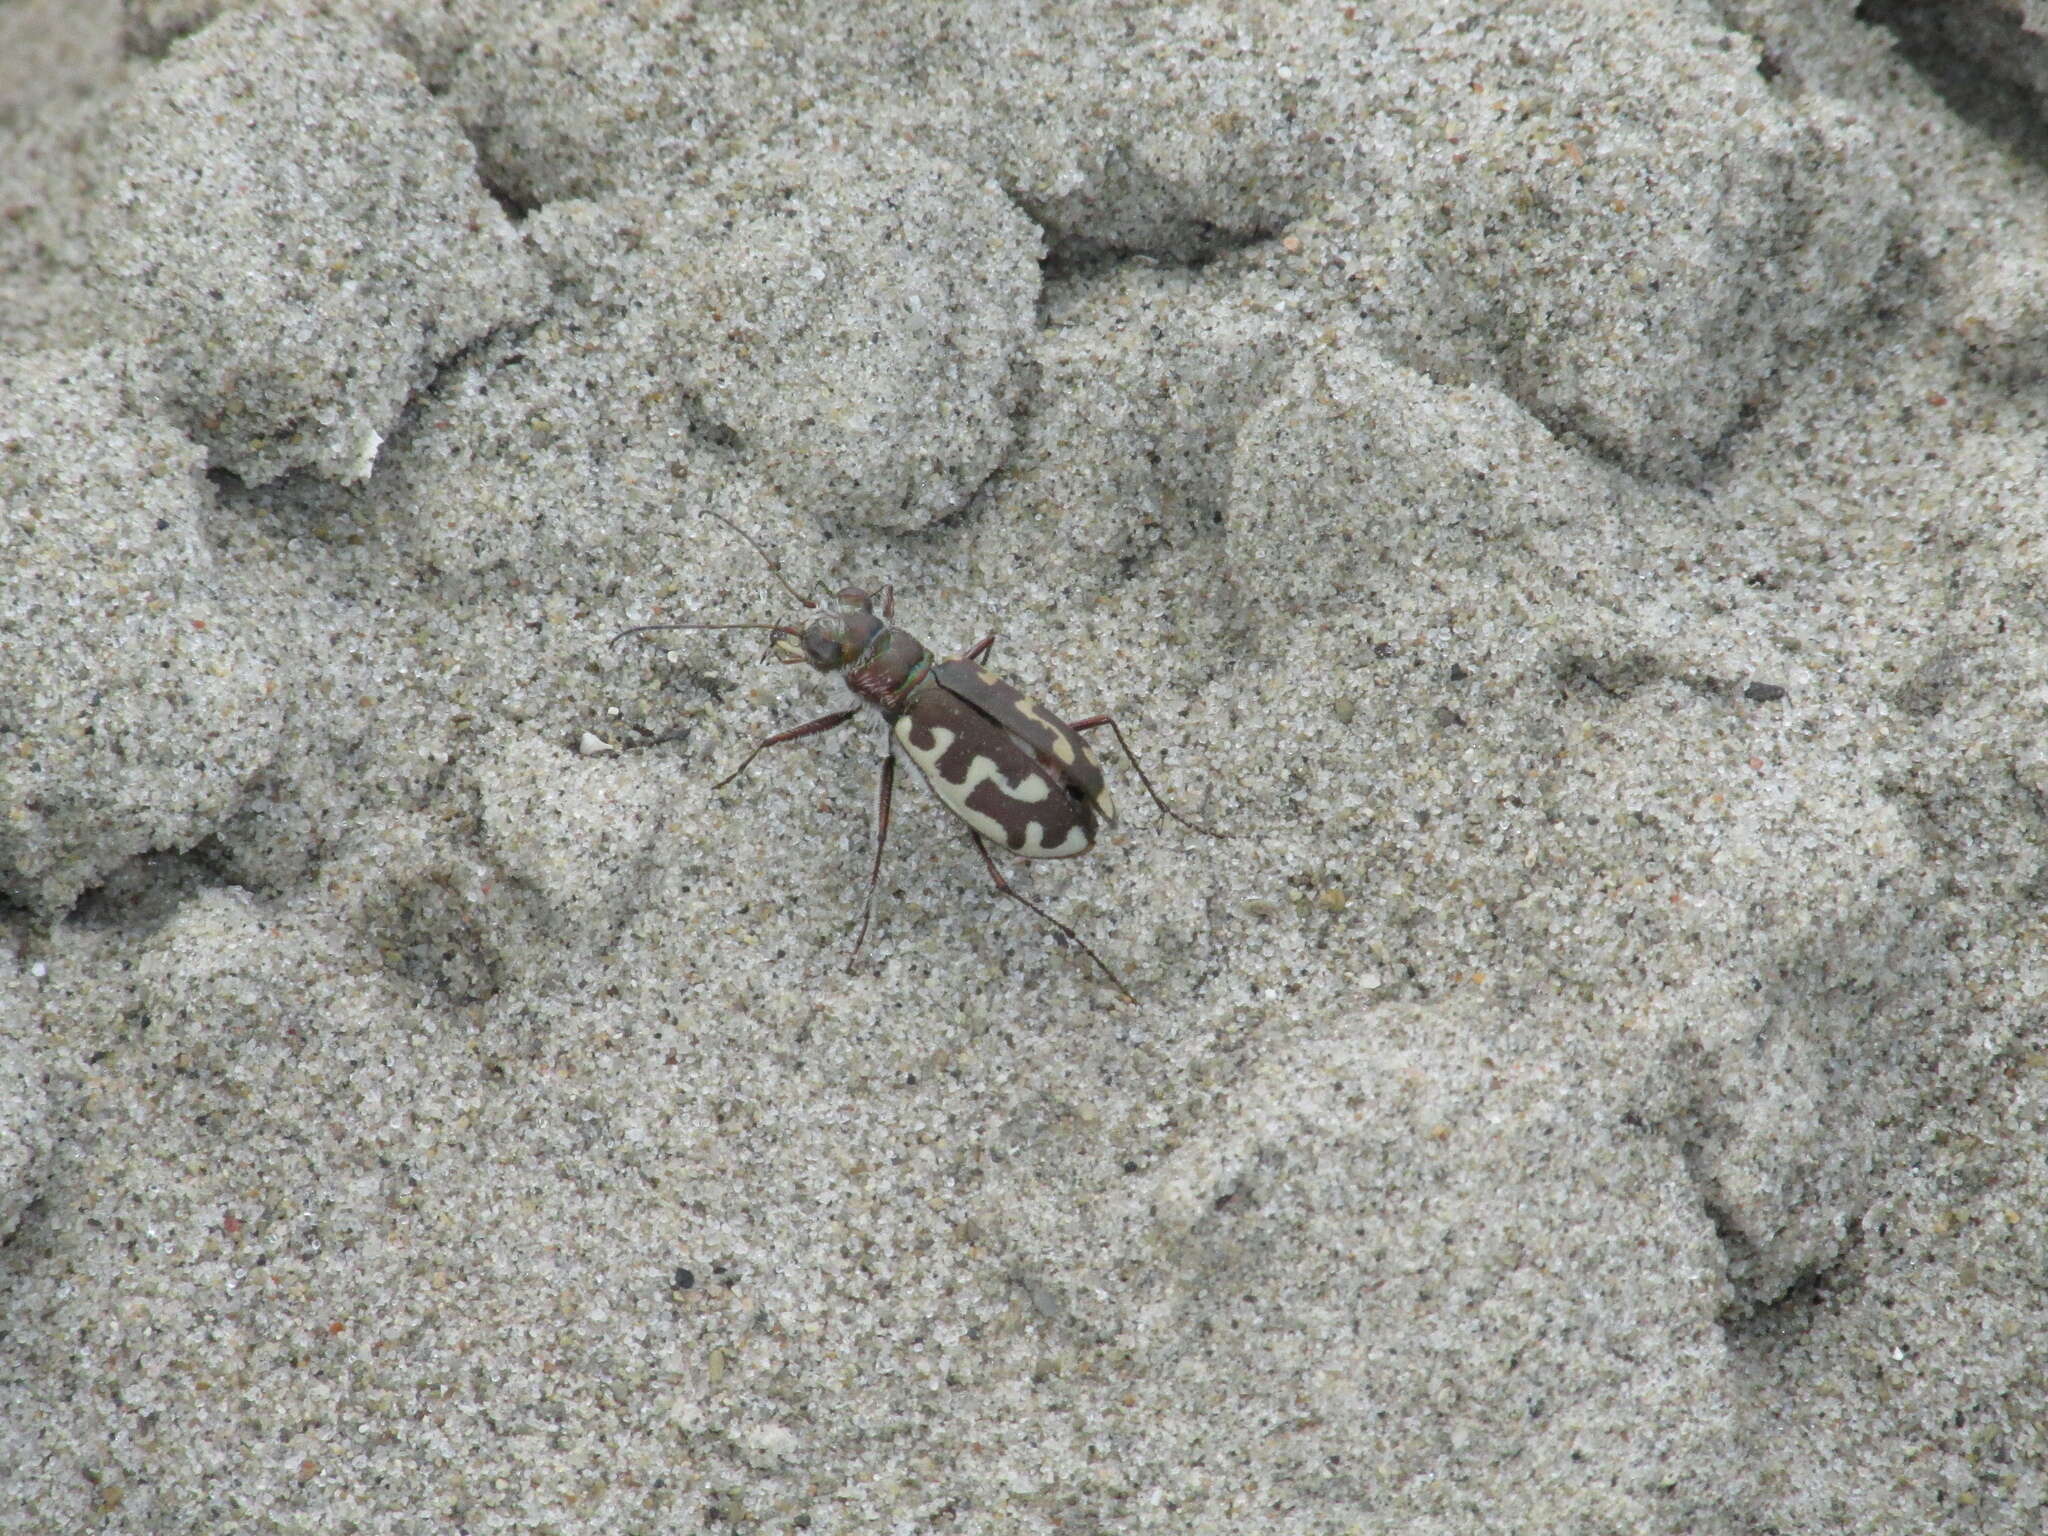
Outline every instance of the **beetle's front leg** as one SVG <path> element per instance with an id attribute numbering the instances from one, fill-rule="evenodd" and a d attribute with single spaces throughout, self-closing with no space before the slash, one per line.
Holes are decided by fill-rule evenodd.
<path id="1" fill-rule="evenodd" d="M 882 858 L 890 823 L 896 761 L 893 751 L 888 751 L 883 758 L 879 789 L 875 848 L 863 918 L 855 943 L 848 955 L 847 969 L 852 970 L 859 954 L 872 918 Z"/>
<path id="2" fill-rule="evenodd" d="M 713 786 L 714 790 L 722 788 L 740 776 L 756 757 L 769 747 L 802 739 L 829 731 L 845 723 L 859 712 L 860 706 L 856 705 L 845 710 L 832 713 L 797 727 L 771 735 L 758 742 L 735 770 Z"/>
<path id="3" fill-rule="evenodd" d="M 996 633 L 991 633 L 952 659 L 971 662 L 978 662 L 986 658 L 991 651 L 997 637 Z"/>

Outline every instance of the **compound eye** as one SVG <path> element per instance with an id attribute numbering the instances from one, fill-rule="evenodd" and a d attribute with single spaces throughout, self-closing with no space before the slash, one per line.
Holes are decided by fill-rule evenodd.
<path id="1" fill-rule="evenodd" d="M 806 626 L 801 640 L 806 661 L 819 671 L 831 671 L 846 665 L 846 634 L 842 622 L 836 617 L 816 619 Z"/>

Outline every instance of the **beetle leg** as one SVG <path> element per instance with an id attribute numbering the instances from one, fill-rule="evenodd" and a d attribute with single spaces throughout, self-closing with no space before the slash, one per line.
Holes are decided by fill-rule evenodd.
<path id="1" fill-rule="evenodd" d="M 879 789 L 875 848 L 862 923 L 847 962 L 848 971 L 852 970 L 859 954 L 872 918 L 883 852 L 890 825 L 893 785 L 896 763 L 895 754 L 891 750 L 883 757 Z"/>
<path id="2" fill-rule="evenodd" d="M 1013 888 L 1002 875 L 989 852 L 986 841 L 980 833 L 968 828 L 968 834 L 1000 893 L 1013 898 L 1035 913 L 1084 952 L 1119 991 L 1127 1002 L 1135 1005 L 1136 1000 L 1121 980 L 1092 948 L 1070 927 Z"/>
<path id="3" fill-rule="evenodd" d="M 1227 838 L 1232 835 L 1206 826 L 1173 809 L 1158 792 L 1122 733 L 1113 715 L 1106 713 L 1069 723 L 1067 728 L 1078 733 L 1106 725 L 1111 729 L 1145 789 L 1163 813 L 1194 831 L 1217 838 Z"/>
<path id="4" fill-rule="evenodd" d="M 997 638 L 996 634 L 991 633 L 965 650 L 958 656 L 950 659 L 961 661 L 978 662 L 986 658 Z"/>
<path id="5" fill-rule="evenodd" d="M 882 616 L 885 621 L 893 620 L 893 583 L 885 583 L 881 596 Z"/>
<path id="6" fill-rule="evenodd" d="M 824 716 L 797 727 L 771 735 L 758 742 L 735 770 L 712 787 L 722 788 L 740 776 L 756 757 L 766 748 L 820 734 L 842 725 L 859 712 L 860 706 L 856 706 Z"/>

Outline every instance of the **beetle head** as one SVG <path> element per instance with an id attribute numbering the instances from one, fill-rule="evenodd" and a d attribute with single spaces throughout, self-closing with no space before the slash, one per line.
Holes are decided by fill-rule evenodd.
<path id="1" fill-rule="evenodd" d="M 821 613 L 798 630 L 779 632 L 773 648 L 776 659 L 786 664 L 806 663 L 823 673 L 837 672 L 855 663 L 886 626 L 872 612 L 872 596 L 862 589 L 848 588 L 837 594 L 844 607 L 841 611 Z"/>

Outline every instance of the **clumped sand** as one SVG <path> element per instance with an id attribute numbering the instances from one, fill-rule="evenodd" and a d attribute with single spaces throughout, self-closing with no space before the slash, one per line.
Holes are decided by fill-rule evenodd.
<path id="1" fill-rule="evenodd" d="M 2048 1527 L 2048 123 L 2048 17 L 2038 5 L 1578 4 L 769 5 L 24 3 L 0 11 L 0 1530 L 41 1531 L 2012 1532 Z M 836 681 L 759 664 L 759 635 L 610 636 L 661 619 L 787 620 L 795 606 L 723 517 L 752 532 L 799 587 L 895 584 L 899 620 L 949 654 L 996 630 L 995 665 L 1069 717 L 1113 708 L 1163 791 L 1230 841 L 1166 821 L 1111 749 L 1120 820 L 1091 858 L 1013 872 L 1129 982 L 1136 1004 L 1012 902 L 906 768 L 868 950 L 853 973 L 880 747 L 873 723 L 773 753 L 718 790 L 754 737 L 842 706 Z"/>

